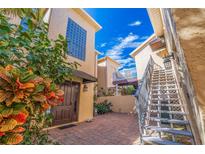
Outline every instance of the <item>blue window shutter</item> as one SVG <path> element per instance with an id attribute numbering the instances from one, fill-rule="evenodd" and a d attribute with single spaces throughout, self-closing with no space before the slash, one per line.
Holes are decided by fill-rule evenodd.
<path id="1" fill-rule="evenodd" d="M 86 37 L 87 33 L 85 29 L 84 29 L 72 20 L 73 19 L 68 18 L 67 28 L 66 32 L 66 36 L 68 47 L 68 53 L 69 55 L 79 59 L 81 60 L 85 60 L 86 50 Z"/>

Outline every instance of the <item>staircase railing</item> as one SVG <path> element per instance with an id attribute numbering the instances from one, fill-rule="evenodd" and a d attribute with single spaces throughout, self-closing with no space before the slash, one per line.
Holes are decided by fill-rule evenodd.
<path id="1" fill-rule="evenodd" d="M 155 66 L 160 67 L 155 64 L 153 59 L 154 58 L 150 57 L 148 64 L 146 68 L 142 79 L 138 89 L 136 92 L 136 107 L 138 115 L 138 119 L 140 134 L 141 144 L 142 142 L 142 134 L 144 134 L 144 128 L 143 130 L 145 123 L 145 118 L 148 105 L 150 89 L 151 77 L 153 71 Z"/>

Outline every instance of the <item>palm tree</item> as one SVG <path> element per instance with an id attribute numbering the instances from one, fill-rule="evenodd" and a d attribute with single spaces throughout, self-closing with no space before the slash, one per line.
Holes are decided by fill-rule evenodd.
<path id="1" fill-rule="evenodd" d="M 16 17 L 14 16 L 17 16 L 21 18 L 26 17 L 24 16 L 29 16 L 34 14 L 35 16 L 35 21 L 39 23 L 40 22 L 42 22 L 44 17 L 46 14 L 48 10 L 48 8 L 39 8 L 35 9 L 29 8 L 1 8 L 0 11 L 6 15 L 12 16 Z"/>

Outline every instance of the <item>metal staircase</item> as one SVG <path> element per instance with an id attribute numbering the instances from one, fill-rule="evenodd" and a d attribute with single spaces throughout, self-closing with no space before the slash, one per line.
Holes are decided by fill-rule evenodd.
<path id="1" fill-rule="evenodd" d="M 185 109 L 185 102 L 183 102 L 179 88 L 179 84 L 177 78 L 176 71 L 174 66 L 173 59 L 169 59 L 164 68 L 160 67 L 154 62 L 151 57 L 147 67 L 140 87 L 136 94 L 137 98 L 137 103 L 138 115 L 140 130 L 141 143 L 144 144 L 174 145 L 189 144 L 195 144 L 194 141 L 189 122 L 187 118 L 187 113 Z"/>

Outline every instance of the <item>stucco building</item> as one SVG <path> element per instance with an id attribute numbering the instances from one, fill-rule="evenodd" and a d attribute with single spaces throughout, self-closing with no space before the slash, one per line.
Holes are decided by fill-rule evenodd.
<path id="1" fill-rule="evenodd" d="M 119 66 L 121 65 L 119 63 L 108 56 L 105 57 L 104 57 L 98 60 L 98 73 L 97 71 L 98 77 L 98 90 L 102 89 L 102 87 L 105 91 L 106 90 L 110 88 L 114 88 L 116 86 L 113 83 L 113 73 L 117 71 Z"/>
<path id="2" fill-rule="evenodd" d="M 95 33 L 102 27 L 82 9 L 70 9 L 51 9 L 49 21 L 49 38 L 54 39 L 60 34 L 66 37 L 68 42 L 68 52 L 67 57 L 69 62 L 76 62 L 80 65 L 77 71 L 74 71 L 72 81 L 67 81 L 62 87 L 65 92 L 65 101 L 62 105 L 58 106 L 53 109 L 54 119 L 54 125 L 65 124 L 71 122 L 79 122 L 87 120 L 92 119 L 93 115 L 93 107 L 94 85 L 97 80 L 97 57 L 98 53 L 95 49 Z"/>
<path id="3" fill-rule="evenodd" d="M 73 72 L 73 76 L 71 80 L 69 78 L 61 87 L 64 91 L 65 95 L 64 102 L 60 105 L 55 107 L 50 111 L 53 113 L 54 117 L 53 125 L 58 126 L 65 125 L 69 123 L 76 122 L 80 122 L 92 119 L 93 117 L 93 108 L 94 86 L 97 82 L 97 57 L 99 52 L 95 50 L 95 33 L 102 28 L 97 22 L 82 9 L 76 8 L 77 9 L 67 8 L 62 9 L 49 9 L 46 14 L 44 18 L 44 22 L 47 22 L 49 25 L 48 35 L 50 39 L 56 39 L 59 34 L 63 35 L 67 40 L 68 46 L 67 57 L 69 62 L 76 62 L 81 65 Z M 22 20 L 18 17 L 13 16 L 9 18 L 11 23 L 18 24 L 23 24 Z"/>

